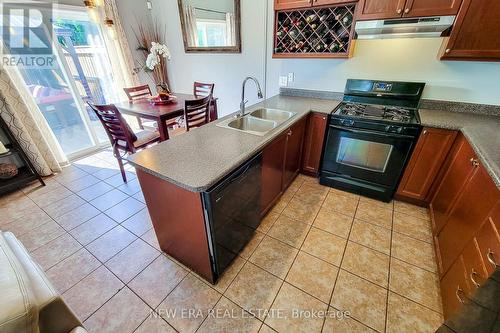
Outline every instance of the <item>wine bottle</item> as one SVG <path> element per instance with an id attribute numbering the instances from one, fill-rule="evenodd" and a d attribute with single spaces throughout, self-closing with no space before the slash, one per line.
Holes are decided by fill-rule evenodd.
<path id="1" fill-rule="evenodd" d="M 317 18 L 317 15 L 315 14 L 313 14 L 306 17 L 306 22 L 310 24 L 311 23 L 315 22 Z"/>
<path id="2" fill-rule="evenodd" d="M 329 48 L 330 52 L 338 52 L 339 48 L 339 45 L 335 42 L 333 42 L 330 46 Z"/>

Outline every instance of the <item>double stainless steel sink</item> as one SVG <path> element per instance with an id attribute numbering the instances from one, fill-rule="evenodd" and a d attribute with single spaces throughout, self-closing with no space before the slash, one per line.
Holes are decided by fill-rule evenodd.
<path id="1" fill-rule="evenodd" d="M 244 116 L 228 119 L 216 125 L 218 126 L 260 136 L 262 136 L 296 115 L 296 113 L 288 111 L 264 108 L 260 108 Z"/>

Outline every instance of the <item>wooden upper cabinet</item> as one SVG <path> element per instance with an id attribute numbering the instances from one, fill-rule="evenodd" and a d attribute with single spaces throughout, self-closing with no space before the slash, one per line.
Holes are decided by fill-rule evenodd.
<path id="1" fill-rule="evenodd" d="M 457 135 L 457 131 L 429 128 L 425 128 L 422 132 L 400 184 L 397 193 L 399 199 L 408 199 L 417 203 L 425 203 L 432 185 L 452 147 Z"/>
<path id="2" fill-rule="evenodd" d="M 312 4 L 312 0 L 275 0 L 274 3 L 274 9 L 277 10 L 294 9 L 299 8 L 310 7 Z"/>
<path id="3" fill-rule="evenodd" d="M 444 41 L 441 53 L 441 60 L 475 60 L 500 61 L 500 26 L 499 22 L 500 14 L 500 1 L 484 0 L 464 0 L 449 38 Z"/>
<path id="4" fill-rule="evenodd" d="M 351 3 L 356 1 L 358 0 L 313 0 L 312 3 L 313 6 L 317 6 L 332 5 L 342 4 L 347 3 Z"/>
<path id="5" fill-rule="evenodd" d="M 328 121 L 327 115 L 319 113 L 311 113 L 308 118 L 304 142 L 302 164 L 302 172 L 316 177 L 319 172 L 323 145 Z"/>
<path id="6" fill-rule="evenodd" d="M 287 143 L 285 156 L 285 165 L 283 177 L 283 189 L 286 189 L 291 183 L 299 172 L 301 168 L 301 161 L 303 141 L 306 124 L 306 117 L 292 126 L 287 133 Z"/>
<path id="7" fill-rule="evenodd" d="M 437 16 L 456 15 L 459 11 L 462 0 L 407 0 L 403 12 L 403 17 L 412 17 L 433 16 Z"/>
<path id="8" fill-rule="evenodd" d="M 393 18 L 397 18 L 401 17 L 404 9 L 405 4 L 405 0 L 360 0 L 357 9 L 357 19 L 360 20 L 388 19 Z"/>

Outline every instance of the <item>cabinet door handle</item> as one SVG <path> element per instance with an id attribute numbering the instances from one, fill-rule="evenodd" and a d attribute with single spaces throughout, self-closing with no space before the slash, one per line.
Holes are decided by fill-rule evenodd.
<path id="1" fill-rule="evenodd" d="M 450 50 L 449 48 L 445 50 L 445 54 L 446 52 L 447 54 L 451 52 L 451 48 Z"/>
<path id="2" fill-rule="evenodd" d="M 410 10 L 411 9 L 407 8 L 404 10 L 404 14 L 405 12 L 406 14 L 410 12 Z"/>
<path id="3" fill-rule="evenodd" d="M 424 130 L 423 133 L 423 135 L 427 135 L 428 131 L 426 130 Z"/>
<path id="4" fill-rule="evenodd" d="M 473 269 L 470 275 L 470 278 L 475 287 L 478 288 L 481 286 L 475 279 L 474 277 L 479 275 L 478 274 L 474 269 Z"/>
<path id="5" fill-rule="evenodd" d="M 481 164 L 480 163 L 477 159 L 473 158 L 471 158 L 470 161 L 472 165 L 472 166 L 477 167 Z"/>
<path id="6" fill-rule="evenodd" d="M 460 286 L 457 286 L 456 295 L 457 298 L 461 304 L 465 304 L 465 302 L 460 295 L 462 293 L 464 293 L 462 289 L 461 290 Z"/>
<path id="7" fill-rule="evenodd" d="M 499 266 L 495 260 L 495 256 L 494 258 L 495 253 L 490 249 L 488 249 L 487 258 L 491 265 L 495 268 L 499 267 Z"/>
<path id="8" fill-rule="evenodd" d="M 293 133 L 292 130 L 289 130 L 288 134 L 286 135 L 291 136 L 292 136 Z"/>
<path id="9" fill-rule="evenodd" d="M 401 14 L 402 13 L 402 9 L 400 8 L 397 9 L 397 14 Z"/>

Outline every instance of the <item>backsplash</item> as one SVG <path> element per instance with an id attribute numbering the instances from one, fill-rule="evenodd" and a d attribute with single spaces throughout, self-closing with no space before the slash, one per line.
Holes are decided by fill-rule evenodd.
<path id="1" fill-rule="evenodd" d="M 466 113 L 482 114 L 487 115 L 500 116 L 500 106 L 496 105 L 491 105 L 470 103 L 445 101 L 426 99 L 422 99 L 420 103 L 420 109 L 439 110 L 444 111 Z M 342 100 L 344 94 L 340 92 L 323 91 L 291 88 L 280 88 L 280 95 L 287 96 L 303 97 L 336 100 Z"/>

